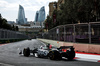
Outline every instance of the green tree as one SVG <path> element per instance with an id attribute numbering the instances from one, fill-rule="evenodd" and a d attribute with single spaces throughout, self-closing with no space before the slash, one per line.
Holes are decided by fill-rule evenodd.
<path id="1" fill-rule="evenodd" d="M 53 17 L 47 16 L 47 18 L 45 22 L 45 25 L 46 29 L 51 29 L 53 25 L 52 18 Z"/>
<path id="2" fill-rule="evenodd" d="M 2 17 L 0 13 L 0 28 L 2 28 L 2 22 L 3 24 L 2 20 Z"/>
<path id="3" fill-rule="evenodd" d="M 12 29 L 11 25 L 7 24 L 7 20 L 2 17 L 0 13 L 0 28 L 12 30 Z"/>
<path id="4" fill-rule="evenodd" d="M 95 22 L 99 20 L 100 22 L 100 0 L 65 0 L 65 2 L 66 3 L 62 4 L 61 3 L 60 10 L 54 10 L 52 17 L 47 16 L 47 20 L 48 28 L 50 29 L 59 25 L 70 24 L 74 24 L 80 22 L 80 23 L 91 22 Z M 53 21 L 53 15 L 56 15 L 56 21 L 54 24 Z"/>
<path id="5" fill-rule="evenodd" d="M 19 29 L 17 25 L 16 27 L 16 31 L 20 30 Z"/>

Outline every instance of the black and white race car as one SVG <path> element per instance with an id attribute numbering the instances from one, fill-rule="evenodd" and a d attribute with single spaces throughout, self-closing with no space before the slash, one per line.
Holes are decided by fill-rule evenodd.
<path id="1" fill-rule="evenodd" d="M 23 53 L 23 55 L 28 57 L 30 54 L 30 53 L 34 53 L 32 54 L 36 57 L 43 58 L 47 57 L 51 59 L 51 60 L 62 59 L 62 57 L 64 57 L 68 59 L 68 60 L 72 60 L 75 56 L 75 52 L 73 46 L 62 46 L 58 48 L 54 47 L 51 47 L 50 49 L 50 45 L 47 45 L 47 46 L 39 48 L 35 48 L 34 50 L 30 50 L 29 46 L 28 48 L 24 48 L 23 52 L 18 53 L 21 54 Z"/>

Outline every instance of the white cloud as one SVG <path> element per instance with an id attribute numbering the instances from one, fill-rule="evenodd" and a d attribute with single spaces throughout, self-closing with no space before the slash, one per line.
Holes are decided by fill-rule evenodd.
<path id="1" fill-rule="evenodd" d="M 7 11 L 14 10 L 18 10 L 15 8 L 18 8 L 18 3 L 8 3 L 8 2 L 4 0 L 0 0 L 0 10 L 5 11 L 5 10 Z"/>
<path id="2" fill-rule="evenodd" d="M 6 1 L 2 0 L 0 0 L 0 7 L 5 7 L 8 3 Z"/>
<path id="3" fill-rule="evenodd" d="M 33 20 L 36 12 L 38 10 L 43 6 L 45 6 L 46 14 L 48 14 L 49 8 L 48 4 L 49 6 L 49 2 L 56 1 L 58 0 L 0 0 L 0 13 L 6 18 L 8 19 L 6 20 L 14 20 L 15 21 L 17 17 L 18 12 L 19 4 L 23 6 L 25 11 L 26 18 L 28 18 L 28 20 Z M 11 13 L 16 13 L 11 15 L 13 16 L 7 16 L 11 14 Z M 33 16 L 33 18 L 31 14 L 35 14 Z M 10 19 L 11 18 L 12 18 L 14 19 Z M 9 14 L 9 12 L 10 12 L 10 13 Z M 28 12 L 29 12 L 29 13 L 28 14 Z M 7 14 L 7 15 L 6 16 L 6 14 Z M 30 16 L 29 17 L 29 15 L 30 15 Z M 15 17 L 16 18 L 14 18 L 14 17 Z"/>

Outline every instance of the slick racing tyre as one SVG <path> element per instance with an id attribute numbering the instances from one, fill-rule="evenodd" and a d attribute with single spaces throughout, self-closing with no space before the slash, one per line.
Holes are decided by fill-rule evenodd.
<path id="1" fill-rule="evenodd" d="M 23 52 L 24 56 L 28 57 L 30 54 L 30 49 L 28 48 L 24 48 Z"/>
<path id="2" fill-rule="evenodd" d="M 55 55 L 53 51 L 50 51 L 49 56 L 50 60 L 54 60 L 55 59 Z"/>
<path id="3" fill-rule="evenodd" d="M 51 51 L 50 50 L 49 55 L 50 60 L 57 60 L 58 58 L 58 60 L 62 59 L 62 58 L 59 52 L 57 51 Z"/>
<path id="4" fill-rule="evenodd" d="M 68 55 L 68 60 L 73 60 L 73 59 L 75 56 L 75 52 L 73 51 L 74 52 L 69 52 Z"/>

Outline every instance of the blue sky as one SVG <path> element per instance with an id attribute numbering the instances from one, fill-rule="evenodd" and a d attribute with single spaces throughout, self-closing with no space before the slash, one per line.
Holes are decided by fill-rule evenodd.
<path id="1" fill-rule="evenodd" d="M 16 20 L 18 16 L 18 14 L 19 4 L 23 6 L 25 11 L 25 16 L 28 20 L 29 21 L 34 21 L 36 11 L 38 10 L 43 6 L 45 6 L 45 10 L 47 15 L 49 12 L 49 5 L 48 7 L 49 3 L 50 2 L 55 1 L 59 1 L 57 0 L 0 0 L 0 12 L 2 16 L 3 17 L 9 21 L 16 21 Z"/>

